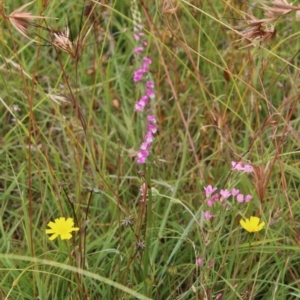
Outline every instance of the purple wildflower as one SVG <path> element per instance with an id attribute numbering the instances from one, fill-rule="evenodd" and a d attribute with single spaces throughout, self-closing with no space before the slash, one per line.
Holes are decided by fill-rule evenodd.
<path id="1" fill-rule="evenodd" d="M 147 159 L 147 157 L 146 156 L 142 156 L 138 154 L 137 163 L 140 164 L 145 164 Z"/>
<path id="2" fill-rule="evenodd" d="M 134 49 L 134 53 L 139 53 L 143 52 L 144 48 L 142 47 L 138 47 Z"/>
<path id="3" fill-rule="evenodd" d="M 155 116 L 148 115 L 147 117 L 147 121 L 150 123 L 156 124 L 154 123 L 156 123 L 156 119 Z"/>
<path id="4" fill-rule="evenodd" d="M 231 162 L 232 167 L 232 171 L 233 170 L 243 171 L 244 169 L 243 165 L 241 164 L 243 163 L 238 162 L 238 163 L 234 161 Z"/>
<path id="5" fill-rule="evenodd" d="M 245 202 L 250 202 L 252 199 L 253 198 L 252 195 L 249 194 L 245 196 Z"/>
<path id="6" fill-rule="evenodd" d="M 149 89 L 146 90 L 146 94 L 149 98 L 153 99 L 155 96 L 155 94 L 153 90 Z"/>
<path id="7" fill-rule="evenodd" d="M 149 155 L 149 151 L 147 150 L 140 150 L 138 153 L 138 157 L 148 157 Z"/>
<path id="8" fill-rule="evenodd" d="M 211 201 L 216 202 L 219 198 L 219 194 L 217 193 L 213 195 L 212 194 Z"/>
<path id="9" fill-rule="evenodd" d="M 133 79 L 134 83 L 138 83 L 141 88 L 143 96 L 135 103 L 135 112 L 143 112 L 148 104 L 149 100 L 155 98 L 154 83 L 153 81 L 149 80 L 150 74 L 149 67 L 152 62 L 150 58 L 143 56 L 144 51 L 148 44 L 144 37 L 145 35 L 143 31 L 144 29 L 142 22 L 141 23 L 142 18 L 136 1 L 132 1 L 131 10 L 132 10 L 133 22 L 134 26 L 133 31 L 133 36 L 136 42 L 136 46 L 134 50 L 136 61 L 140 66 L 134 71 Z M 156 120 L 155 116 L 151 114 L 150 110 L 148 108 L 147 113 L 147 132 L 145 133 L 144 140 L 141 144 L 140 148 L 137 155 L 137 163 L 142 164 L 146 163 L 147 158 L 150 154 L 151 144 L 154 140 L 154 135 L 157 131 Z"/>
<path id="10" fill-rule="evenodd" d="M 146 142 L 143 142 L 140 147 L 141 150 L 148 150 L 149 149 L 151 144 Z"/>
<path id="11" fill-rule="evenodd" d="M 231 162 L 232 168 L 232 170 L 243 171 L 247 173 L 250 173 L 254 171 L 252 166 L 249 164 L 244 164 L 241 162 L 237 162 L 233 161 Z"/>
<path id="12" fill-rule="evenodd" d="M 135 110 L 138 111 L 143 111 L 148 102 L 148 97 L 146 96 L 144 96 L 140 98 L 138 102 L 136 102 L 135 106 Z"/>
<path id="13" fill-rule="evenodd" d="M 135 71 L 134 74 L 133 79 L 135 83 L 141 81 L 143 77 L 142 77 L 144 73 L 145 72 L 141 69 L 139 69 Z"/>
<path id="14" fill-rule="evenodd" d="M 226 190 L 221 189 L 220 191 L 220 195 L 221 195 L 223 199 L 226 199 L 230 197 L 231 196 L 231 192 L 230 194 L 229 190 L 225 189 Z"/>
<path id="15" fill-rule="evenodd" d="M 208 207 L 212 207 L 214 202 L 212 200 L 208 200 L 207 203 Z"/>
<path id="16" fill-rule="evenodd" d="M 246 173 L 250 173 L 254 171 L 252 166 L 247 164 L 244 166 L 244 170 Z"/>
<path id="17" fill-rule="evenodd" d="M 236 198 L 238 203 L 243 203 L 244 201 L 244 195 L 242 194 L 238 194 Z"/>
<path id="18" fill-rule="evenodd" d="M 154 82 L 152 81 L 147 81 L 146 83 L 146 87 L 150 89 L 154 89 Z"/>
<path id="19" fill-rule="evenodd" d="M 234 188 L 233 188 L 231 192 L 232 196 L 237 196 L 239 194 L 239 190 Z"/>
<path id="20" fill-rule="evenodd" d="M 212 195 L 210 199 L 207 201 L 207 205 L 210 207 L 219 199 L 219 194 L 217 193 L 213 195 Z"/>
<path id="21" fill-rule="evenodd" d="M 152 64 L 152 60 L 150 58 L 144 57 L 143 59 L 144 63 L 148 65 Z"/>
<path id="22" fill-rule="evenodd" d="M 143 107 L 142 103 L 138 102 L 135 104 L 135 109 L 136 111 L 140 111 L 140 112 L 144 110 L 144 105 Z"/>
<path id="23" fill-rule="evenodd" d="M 206 186 L 208 187 L 204 187 L 204 188 L 206 195 L 207 198 L 214 192 L 217 190 L 217 187 L 214 187 L 214 188 L 210 185 Z"/>
<path id="24" fill-rule="evenodd" d="M 152 143 L 154 141 L 154 137 L 152 132 L 150 131 L 148 131 L 145 136 L 145 141 L 149 143 Z"/>
<path id="25" fill-rule="evenodd" d="M 147 128 L 150 132 L 154 134 L 155 133 L 157 132 L 157 127 L 156 126 L 152 124 L 148 124 Z"/>
<path id="26" fill-rule="evenodd" d="M 135 40 L 138 41 L 139 41 L 140 37 L 138 34 L 134 33 L 133 35 Z"/>
<path id="27" fill-rule="evenodd" d="M 154 140 L 154 135 L 152 134 L 156 133 L 157 129 L 157 127 L 151 123 L 156 123 L 156 120 L 154 116 L 148 116 L 147 119 L 148 122 L 147 129 L 148 130 L 145 136 L 144 141 L 141 145 L 137 157 L 137 162 L 138 164 L 142 164 L 146 163 L 147 157 L 148 157 L 150 153 L 149 152 L 151 145 L 151 144 Z"/>
<path id="28" fill-rule="evenodd" d="M 149 70 L 149 68 L 147 64 L 143 64 L 141 68 L 141 70 L 143 73 L 147 73 Z"/>
<path id="29" fill-rule="evenodd" d="M 205 211 L 204 213 L 204 217 L 205 219 L 209 219 L 213 217 L 213 216 L 209 211 Z"/>

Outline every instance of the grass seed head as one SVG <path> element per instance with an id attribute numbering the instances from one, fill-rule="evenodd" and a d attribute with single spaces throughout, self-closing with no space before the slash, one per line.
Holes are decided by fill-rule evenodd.
<path id="1" fill-rule="evenodd" d="M 52 41 L 53 45 L 59 49 L 72 55 L 74 52 L 74 46 L 72 42 L 69 38 L 69 29 L 67 25 L 63 31 L 60 31 L 52 32 Z"/>
<path id="2" fill-rule="evenodd" d="M 28 28 L 31 25 L 35 25 L 31 22 L 35 19 L 39 19 L 38 18 L 42 19 L 45 17 L 39 16 L 35 16 L 30 12 L 23 12 L 22 10 L 33 3 L 35 1 L 32 1 L 20 7 L 15 10 L 9 15 L 7 17 L 15 29 L 25 37 L 30 39 L 27 34 Z"/>

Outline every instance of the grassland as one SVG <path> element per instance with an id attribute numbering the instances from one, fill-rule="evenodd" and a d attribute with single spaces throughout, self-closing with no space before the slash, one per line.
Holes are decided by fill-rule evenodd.
<path id="1" fill-rule="evenodd" d="M 0 299 L 81 299 L 200 299 L 235 299 L 275 300 L 300 298 L 299 163 L 300 151 L 299 58 L 299 7 L 280 0 L 263 2 L 179 0 L 151 1 L 107 1 L 79 1 L 37 0 L 19 10 L 24 1 L 0 1 L 0 111 Z M 143 88 L 132 80 L 139 63 L 133 31 L 137 26 L 144 35 L 144 56 L 152 60 L 147 76 L 154 84 L 155 97 L 151 99 L 142 113 L 135 110 L 136 101 L 143 95 Z M 50 239 L 45 231 L 48 223 L 60 217 L 72 218 L 79 231 L 72 233 L 72 239 Z M 157 129 L 145 164 L 137 164 L 137 156 L 147 128 L 146 115 L 155 115 Z M 240 220 L 257 216 L 266 225 L 260 230 L 251 234 L 241 227 Z M 220 192 L 238 190 L 240 194 L 253 196 L 250 201 L 237 201 L 236 197 L 222 198 Z M 203 188 L 216 187 L 218 195 L 213 204 Z M 232 161 L 252 167 L 252 172 L 234 170 Z"/>

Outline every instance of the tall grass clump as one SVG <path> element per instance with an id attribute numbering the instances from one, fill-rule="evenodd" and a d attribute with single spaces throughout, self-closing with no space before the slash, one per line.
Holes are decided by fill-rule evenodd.
<path id="1" fill-rule="evenodd" d="M 299 51 L 298 24 L 300 7 L 297 3 L 280 0 L 251 2 L 231 1 L 168 0 L 160 1 L 66 1 L 48 0 L 20 1 L 0 1 L 0 101 L 1 105 L 0 150 L 0 299 L 233 299 L 300 299 L 299 240 L 299 185 L 300 113 L 298 84 L 299 70 Z"/>

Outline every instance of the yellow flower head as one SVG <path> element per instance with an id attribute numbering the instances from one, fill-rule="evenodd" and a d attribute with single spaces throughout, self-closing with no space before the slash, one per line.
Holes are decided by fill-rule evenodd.
<path id="1" fill-rule="evenodd" d="M 60 236 L 62 240 L 67 239 L 71 239 L 72 235 L 71 232 L 73 231 L 77 231 L 80 229 L 74 227 L 74 222 L 72 218 L 65 219 L 64 217 L 60 217 L 60 218 L 55 219 L 55 222 L 49 222 L 48 225 L 51 229 L 46 229 L 46 234 L 51 234 L 53 235 L 48 238 L 51 240 L 53 240 L 59 236 Z"/>
<path id="2" fill-rule="evenodd" d="M 250 219 L 246 219 L 244 222 L 244 220 L 240 220 L 240 224 L 243 228 L 249 232 L 257 232 L 261 230 L 265 225 L 265 222 L 261 222 L 259 225 L 260 219 L 258 217 L 252 216 L 251 215 Z"/>

